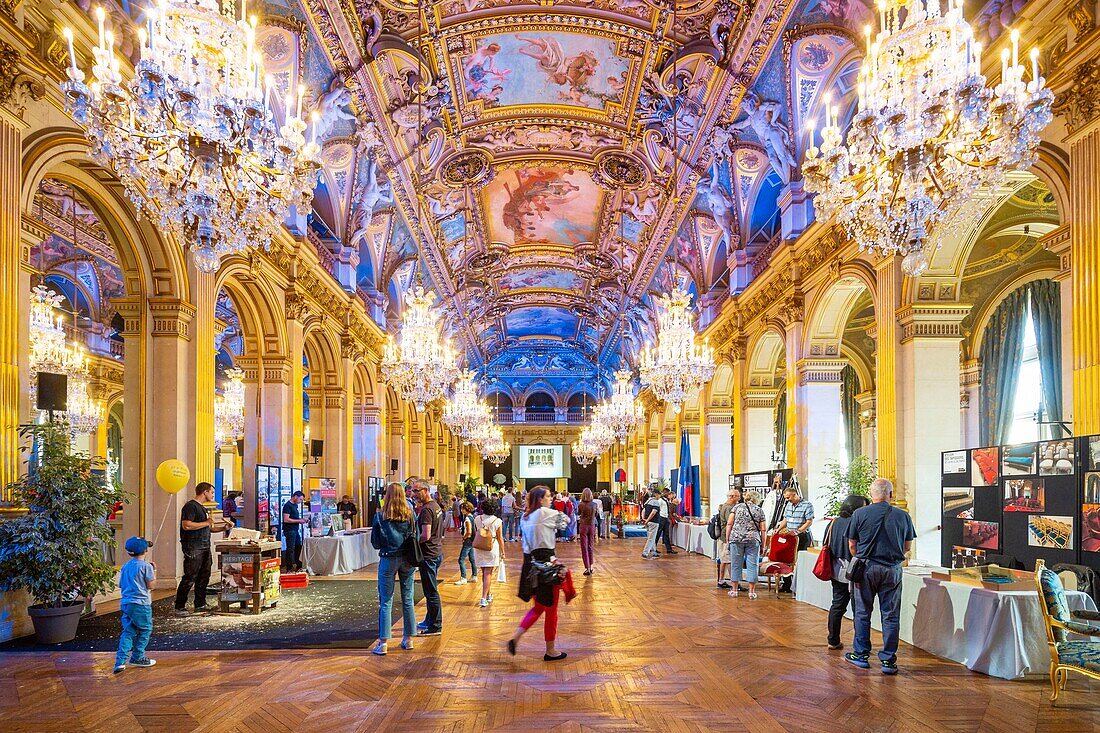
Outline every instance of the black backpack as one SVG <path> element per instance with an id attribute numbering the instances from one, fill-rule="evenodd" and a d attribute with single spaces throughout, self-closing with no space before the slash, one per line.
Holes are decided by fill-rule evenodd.
<path id="1" fill-rule="evenodd" d="M 715 540 L 719 540 L 722 533 L 722 529 L 720 525 L 720 513 L 717 513 L 712 516 L 707 528 L 709 536 Z"/>

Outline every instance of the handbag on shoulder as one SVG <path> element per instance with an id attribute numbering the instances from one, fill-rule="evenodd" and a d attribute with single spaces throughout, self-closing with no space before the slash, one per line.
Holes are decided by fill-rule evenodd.
<path id="1" fill-rule="evenodd" d="M 813 574 L 822 581 L 828 581 L 833 580 L 833 558 L 830 547 L 830 539 L 833 526 L 831 522 L 825 534 L 819 555 L 813 569 Z"/>
<path id="2" fill-rule="evenodd" d="M 412 565 L 419 566 L 423 561 L 423 555 L 421 545 L 419 540 L 420 536 L 414 524 L 414 528 L 406 536 L 403 546 L 404 555 L 407 562 Z"/>

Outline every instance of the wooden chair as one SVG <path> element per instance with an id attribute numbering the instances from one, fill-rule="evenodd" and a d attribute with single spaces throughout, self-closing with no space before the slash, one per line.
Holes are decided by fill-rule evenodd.
<path id="1" fill-rule="evenodd" d="M 1100 620 L 1100 612 L 1080 611 L 1070 613 L 1062 582 L 1056 573 L 1045 565 L 1044 560 L 1038 559 L 1036 565 L 1036 585 L 1046 629 L 1051 658 L 1050 677 L 1052 687 L 1051 702 L 1055 702 L 1064 688 L 1070 671 L 1078 672 L 1094 679 L 1100 679 L 1100 641 L 1069 639 L 1069 632 L 1100 638 L 1100 626 L 1095 626 L 1072 619 Z"/>

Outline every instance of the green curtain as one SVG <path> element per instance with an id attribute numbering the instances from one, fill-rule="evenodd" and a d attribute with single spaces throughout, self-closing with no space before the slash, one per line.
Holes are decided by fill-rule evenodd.
<path id="1" fill-rule="evenodd" d="M 787 404 L 786 389 L 785 384 L 780 386 L 780 391 L 776 400 L 774 424 L 775 436 L 775 449 L 778 454 L 786 456 L 787 430 L 787 423 L 786 414 Z M 791 461 L 789 457 L 786 464 L 790 465 Z"/>
<path id="2" fill-rule="evenodd" d="M 1023 287 L 1012 292 L 1001 302 L 993 313 L 984 333 L 980 355 L 982 367 L 982 387 L 980 393 L 980 425 L 982 445 L 998 445 L 1006 442 L 1013 419 L 1013 407 L 1023 350 L 1023 332 L 1027 309 L 1027 294 Z"/>
<path id="3" fill-rule="evenodd" d="M 1044 279 L 1025 284 L 1024 289 L 1030 297 L 1032 321 L 1035 330 L 1042 385 L 1042 406 L 1045 420 L 1055 422 L 1062 421 L 1062 374 L 1061 353 L 1060 286 L 1055 281 Z M 1061 438 L 1062 432 L 1060 428 L 1053 426 L 1052 436 Z"/>
<path id="4" fill-rule="evenodd" d="M 857 373 L 850 365 L 846 365 L 841 372 L 841 406 L 843 423 L 846 439 L 846 450 L 848 462 L 850 465 L 861 452 L 861 433 L 859 421 L 859 404 L 855 397 L 859 390 L 859 385 Z"/>

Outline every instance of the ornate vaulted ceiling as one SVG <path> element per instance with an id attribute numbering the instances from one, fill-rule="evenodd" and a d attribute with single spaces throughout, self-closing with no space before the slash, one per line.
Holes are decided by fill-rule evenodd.
<path id="1" fill-rule="evenodd" d="M 636 361 L 639 350 L 655 339 L 654 295 L 681 283 L 693 293 L 703 322 L 760 271 L 781 240 L 780 200 L 800 179 L 797 163 L 808 143 L 806 123 L 820 118 L 824 104 L 839 104 L 841 118 L 851 115 L 859 30 L 872 14 L 869 0 L 769 0 L 754 4 L 720 0 L 684 1 L 674 9 L 663 0 L 590 0 L 532 3 L 498 0 L 446 0 L 420 6 L 398 0 L 275 0 L 268 2 L 259 43 L 281 99 L 299 77 L 312 89 L 305 107 L 319 114 L 324 166 L 308 233 L 337 279 L 364 299 L 383 327 L 397 326 L 405 289 L 420 276 L 441 298 L 448 328 L 472 366 L 503 379 L 516 395 L 532 385 L 547 384 L 561 396 L 572 386 Z"/>
<path id="2" fill-rule="evenodd" d="M 305 0 L 308 22 L 336 74 L 329 91 L 346 88 L 357 123 L 348 140 L 324 146 L 328 159 L 347 161 L 348 225 L 331 234 L 359 251 L 359 288 L 393 316 L 419 250 L 425 280 L 435 287 L 470 364 L 498 373 L 520 371 L 535 363 L 564 375 L 580 375 L 630 359 L 654 335 L 649 290 L 666 288 L 676 276 L 703 297 L 725 267 L 725 253 L 741 245 L 730 165 L 711 170 L 714 126 L 736 120 L 745 90 L 758 73 L 789 15 L 789 0 L 769 0 L 753 5 L 711 0 L 678 5 L 632 0 L 531 4 L 490 0 L 451 0 L 419 6 L 395 0 L 353 3 L 336 0 Z M 768 164 L 765 152 L 750 144 L 728 159 L 750 177 Z M 692 206 L 697 184 L 716 192 L 700 206 Z"/>

